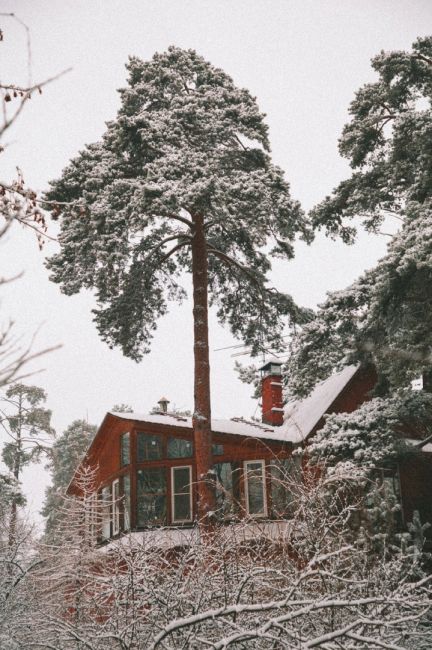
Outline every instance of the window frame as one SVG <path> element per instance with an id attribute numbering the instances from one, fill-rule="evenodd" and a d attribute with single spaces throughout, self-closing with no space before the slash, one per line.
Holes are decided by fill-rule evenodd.
<path id="1" fill-rule="evenodd" d="M 194 455 L 194 445 L 192 439 L 179 436 L 171 435 L 166 438 L 166 459 L 169 461 L 181 461 L 185 459 L 192 459 Z M 190 447 L 190 452 L 186 455 L 170 455 L 170 443 L 175 442 L 180 446 L 181 442 L 186 442 Z"/>
<path id="2" fill-rule="evenodd" d="M 121 468 L 129 466 L 131 462 L 131 436 L 129 431 L 125 432 L 120 435 L 120 466 Z M 126 438 L 127 436 L 128 444 L 128 451 L 127 455 L 128 457 L 127 462 L 124 462 L 123 455 L 123 442 Z"/>
<path id="3" fill-rule="evenodd" d="M 136 461 L 138 465 L 144 464 L 164 461 L 166 459 L 166 455 L 164 435 L 161 433 L 151 433 L 142 430 L 138 430 L 136 434 Z M 159 455 L 154 458 L 140 456 L 140 440 L 145 437 L 150 438 L 156 439 Z M 147 449 L 147 445 L 145 445 L 143 449 Z"/>
<path id="4" fill-rule="evenodd" d="M 126 532 L 131 530 L 131 509 L 132 511 L 131 503 L 131 477 L 129 473 L 127 473 L 122 476 L 122 499 L 123 521 L 123 530 Z M 128 492 L 125 488 L 126 483 L 128 483 Z"/>
<path id="5" fill-rule="evenodd" d="M 192 465 L 175 465 L 170 467 L 171 491 L 171 520 L 173 524 L 178 524 L 193 523 L 193 505 L 192 482 Z M 188 469 L 189 473 L 189 496 L 190 518 L 186 519 L 175 519 L 175 496 L 183 496 L 187 493 L 176 493 L 174 490 L 174 472 L 180 469 Z"/>
<path id="6" fill-rule="evenodd" d="M 112 525 L 112 536 L 117 536 L 120 532 L 120 482 L 119 478 L 112 481 L 111 490 L 111 503 L 112 511 L 111 515 Z"/>
<path id="7" fill-rule="evenodd" d="M 167 468 L 166 464 L 161 465 L 158 460 L 158 464 L 149 464 L 136 468 L 136 501 L 135 505 L 136 523 L 138 529 L 154 527 L 161 527 L 168 525 L 169 517 L 169 489 L 167 472 Z M 165 509 L 164 518 L 155 520 L 148 520 L 144 523 L 140 521 L 139 513 L 140 511 L 140 496 L 151 496 L 155 498 L 158 496 L 163 496 L 165 500 Z M 150 472 L 159 471 L 164 478 L 164 492 L 145 492 L 139 493 L 139 484 L 140 480 L 139 475 L 146 472 Z"/>
<path id="8" fill-rule="evenodd" d="M 112 535 L 112 511 L 111 502 L 112 504 L 111 485 L 109 484 L 102 487 L 100 492 L 101 512 L 101 540 L 106 541 L 110 539 Z"/>
<path id="9" fill-rule="evenodd" d="M 217 516 L 223 521 L 227 521 L 237 519 L 241 508 L 241 477 L 242 463 L 238 461 L 220 461 L 213 464 L 212 468 L 215 473 L 216 509 Z M 230 474 L 230 486 L 225 485 L 218 475 L 218 466 L 228 465 Z"/>
<path id="10" fill-rule="evenodd" d="M 295 501 L 295 496 L 289 485 L 300 484 L 302 480 L 301 461 L 300 457 L 291 455 L 285 457 L 271 459 L 268 465 L 268 474 L 270 481 L 270 488 L 269 492 L 271 517 L 278 520 L 284 520 L 291 519 L 293 515 L 293 505 Z M 283 511 L 279 511 L 276 507 L 278 496 L 275 492 L 279 492 L 282 486 L 283 496 L 285 504 Z"/>
<path id="11" fill-rule="evenodd" d="M 268 517 L 267 490 L 266 479 L 267 481 L 265 459 L 257 459 L 255 460 L 245 460 L 243 463 L 244 485 L 245 501 L 245 511 L 247 516 L 251 518 L 263 518 Z M 249 513 L 249 491 L 248 468 L 251 464 L 261 464 L 262 489 L 263 497 L 263 512 L 259 513 Z"/>

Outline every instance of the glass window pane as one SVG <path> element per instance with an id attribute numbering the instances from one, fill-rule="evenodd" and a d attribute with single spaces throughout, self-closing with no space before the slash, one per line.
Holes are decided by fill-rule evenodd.
<path id="1" fill-rule="evenodd" d="M 186 439 L 176 438 L 168 438 L 168 458 L 187 458 L 192 456 L 193 450 L 192 441 Z"/>
<path id="2" fill-rule="evenodd" d="M 189 467 L 183 468 L 174 468 L 174 483 L 173 490 L 175 494 L 183 493 L 189 493 L 190 478 Z"/>
<path id="3" fill-rule="evenodd" d="M 122 467 L 130 463 L 130 436 L 128 432 L 121 435 L 121 465 Z"/>
<path id="4" fill-rule="evenodd" d="M 217 443 L 212 445 L 212 454 L 216 456 L 219 455 L 223 455 L 224 453 L 224 449 L 223 444 L 222 444 Z"/>
<path id="5" fill-rule="evenodd" d="M 147 460 L 156 460 L 162 458 L 162 443 L 161 436 L 157 435 L 152 435 L 140 432 L 138 435 L 138 442 L 137 457 L 139 462 Z"/>
<path id="6" fill-rule="evenodd" d="M 155 524 L 166 524 L 166 495 L 156 495 L 140 494 L 138 500 L 138 511 L 137 515 L 138 526 L 145 526 Z"/>
<path id="7" fill-rule="evenodd" d="M 190 503 L 190 497 L 188 493 L 183 495 L 174 495 L 174 511 L 175 509 L 174 518 L 176 521 L 187 520 L 191 520 Z"/>
<path id="8" fill-rule="evenodd" d="M 123 476 L 123 509 L 124 517 L 123 524 L 124 530 L 130 530 L 130 513 L 131 509 L 130 492 L 130 477 L 128 473 L 127 475 Z"/>
<path id="9" fill-rule="evenodd" d="M 190 521 L 192 520 L 191 504 L 191 466 L 186 467 L 172 468 L 172 482 L 173 504 L 173 522 Z"/>
<path id="10" fill-rule="evenodd" d="M 270 468 L 271 477 L 272 514 L 276 517 L 286 517 L 291 515 L 294 507 L 295 491 L 296 484 L 301 480 L 301 476 L 299 462 L 299 457 L 271 461 L 271 470 Z"/>
<path id="11" fill-rule="evenodd" d="M 117 535 L 120 531 L 120 488 L 119 481 L 117 478 L 112 484 L 112 520 L 113 530 L 112 528 L 113 535 Z"/>
<path id="12" fill-rule="evenodd" d="M 245 478 L 247 485 L 247 512 L 251 515 L 261 515 L 265 514 L 265 504 L 264 485 L 263 464 L 260 462 L 245 462 L 246 475 Z"/>
<path id="13" fill-rule="evenodd" d="M 111 490 L 109 486 L 102 488 L 101 494 L 102 508 L 102 520 L 101 535 L 103 540 L 109 539 L 111 535 Z"/>
<path id="14" fill-rule="evenodd" d="M 240 499 L 240 482 L 239 480 L 240 472 L 238 463 L 230 462 L 216 463 L 213 467 L 215 472 L 217 512 L 219 518 L 226 519 L 234 515 L 238 510 L 238 506 Z"/>
<path id="15" fill-rule="evenodd" d="M 148 469 L 138 471 L 137 498 L 137 526 L 143 526 L 155 523 L 166 523 L 166 468 L 146 468 Z"/>

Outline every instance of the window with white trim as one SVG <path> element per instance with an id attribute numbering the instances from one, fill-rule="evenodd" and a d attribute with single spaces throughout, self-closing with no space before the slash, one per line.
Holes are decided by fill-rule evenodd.
<path id="1" fill-rule="evenodd" d="M 252 461 L 244 461 L 244 473 L 245 495 L 246 511 L 249 516 L 254 517 L 266 516 L 267 512 L 265 474 L 265 460 L 254 460 Z"/>
<path id="2" fill-rule="evenodd" d="M 119 534 L 120 530 L 120 484 L 119 479 L 115 479 L 112 484 L 112 534 L 115 535 Z"/>
<path id="3" fill-rule="evenodd" d="M 123 528 L 125 531 L 130 530 L 131 524 L 131 509 L 130 486 L 130 478 L 129 474 L 123 475 Z"/>
<path id="4" fill-rule="evenodd" d="M 102 487 L 101 494 L 101 508 L 102 512 L 101 533 L 102 540 L 106 540 L 110 538 L 111 534 L 111 491 L 110 486 Z"/>
<path id="5" fill-rule="evenodd" d="M 172 505 L 172 519 L 173 523 L 184 523 L 192 521 L 192 470 L 191 466 L 171 467 Z"/>

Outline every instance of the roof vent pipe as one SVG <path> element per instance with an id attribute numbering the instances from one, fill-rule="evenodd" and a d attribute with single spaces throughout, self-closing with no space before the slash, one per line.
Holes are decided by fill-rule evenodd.
<path id="1" fill-rule="evenodd" d="M 162 396 L 158 402 L 158 403 L 160 407 L 160 411 L 163 413 L 167 413 L 168 411 L 168 405 L 170 402 L 167 398 L 163 397 Z"/>

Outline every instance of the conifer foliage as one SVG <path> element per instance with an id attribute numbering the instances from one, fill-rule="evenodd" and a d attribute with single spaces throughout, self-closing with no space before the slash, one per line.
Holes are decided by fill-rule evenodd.
<path id="1" fill-rule="evenodd" d="M 183 271 L 192 272 L 194 307 L 195 391 L 194 432 L 199 477 L 205 476 L 211 464 L 208 340 L 208 289 L 211 301 L 217 305 L 219 320 L 256 349 L 263 339 L 278 344 L 282 319 L 287 316 L 298 321 L 305 317 L 290 297 L 268 288 L 266 277 L 271 263 L 262 248 L 273 240 L 272 254 L 289 258 L 293 257 L 293 242 L 297 234 L 307 239 L 310 235 L 307 223 L 298 203 L 292 200 L 281 170 L 272 164 L 269 154 L 268 130 L 256 102 L 247 90 L 237 88 L 227 74 L 211 65 L 193 51 L 170 47 L 166 53 L 156 54 L 148 63 L 132 57 L 127 66 L 129 73 L 128 86 L 121 91 L 121 108 L 100 141 L 86 147 L 53 184 L 47 198 L 58 203 L 52 213 L 61 217 L 60 252 L 49 260 L 50 276 L 69 295 L 83 288 L 95 288 L 98 304 L 94 317 L 101 336 L 110 346 L 120 346 L 126 356 L 139 360 L 148 349 L 157 318 L 167 312 L 167 301 L 184 298 L 185 292 L 178 279 Z M 209 501 L 200 514 L 212 509 Z"/>
<path id="2" fill-rule="evenodd" d="M 423 371 L 429 371 L 432 363 L 431 311 L 432 297 L 432 36 L 416 40 L 411 52 L 383 52 L 372 60 L 372 65 L 378 74 L 378 80 L 360 88 L 350 108 L 351 120 L 345 127 L 340 142 L 340 153 L 349 158 L 354 171 L 353 175 L 337 187 L 334 192 L 311 212 L 316 227 L 325 227 L 330 234 L 351 242 L 355 234 L 351 219 L 361 217 L 369 230 L 378 231 L 385 218 L 391 215 L 400 222 L 400 228 L 390 241 L 387 254 L 378 264 L 347 289 L 330 294 L 312 322 L 307 324 L 297 342 L 288 370 L 290 392 L 301 395 L 308 393 L 316 380 L 326 378 L 334 368 L 357 361 L 372 362 L 377 366 L 381 376 L 381 393 L 408 386 Z"/>
<path id="3" fill-rule="evenodd" d="M 32 463 L 40 462 L 42 456 L 49 453 L 52 439 L 55 434 L 54 430 L 51 426 L 51 411 L 45 408 L 46 394 L 44 390 L 36 386 L 28 386 L 21 383 L 15 383 L 8 388 L 5 394 L 0 400 L 0 423 L 8 441 L 3 445 L 1 457 L 3 462 L 9 471 L 9 475 L 2 476 L 0 482 L 0 494 L 6 501 L 9 512 L 8 532 L 10 546 L 14 546 L 17 532 L 18 516 L 18 506 L 22 505 L 25 501 L 20 489 L 20 482 L 24 468 Z"/>

